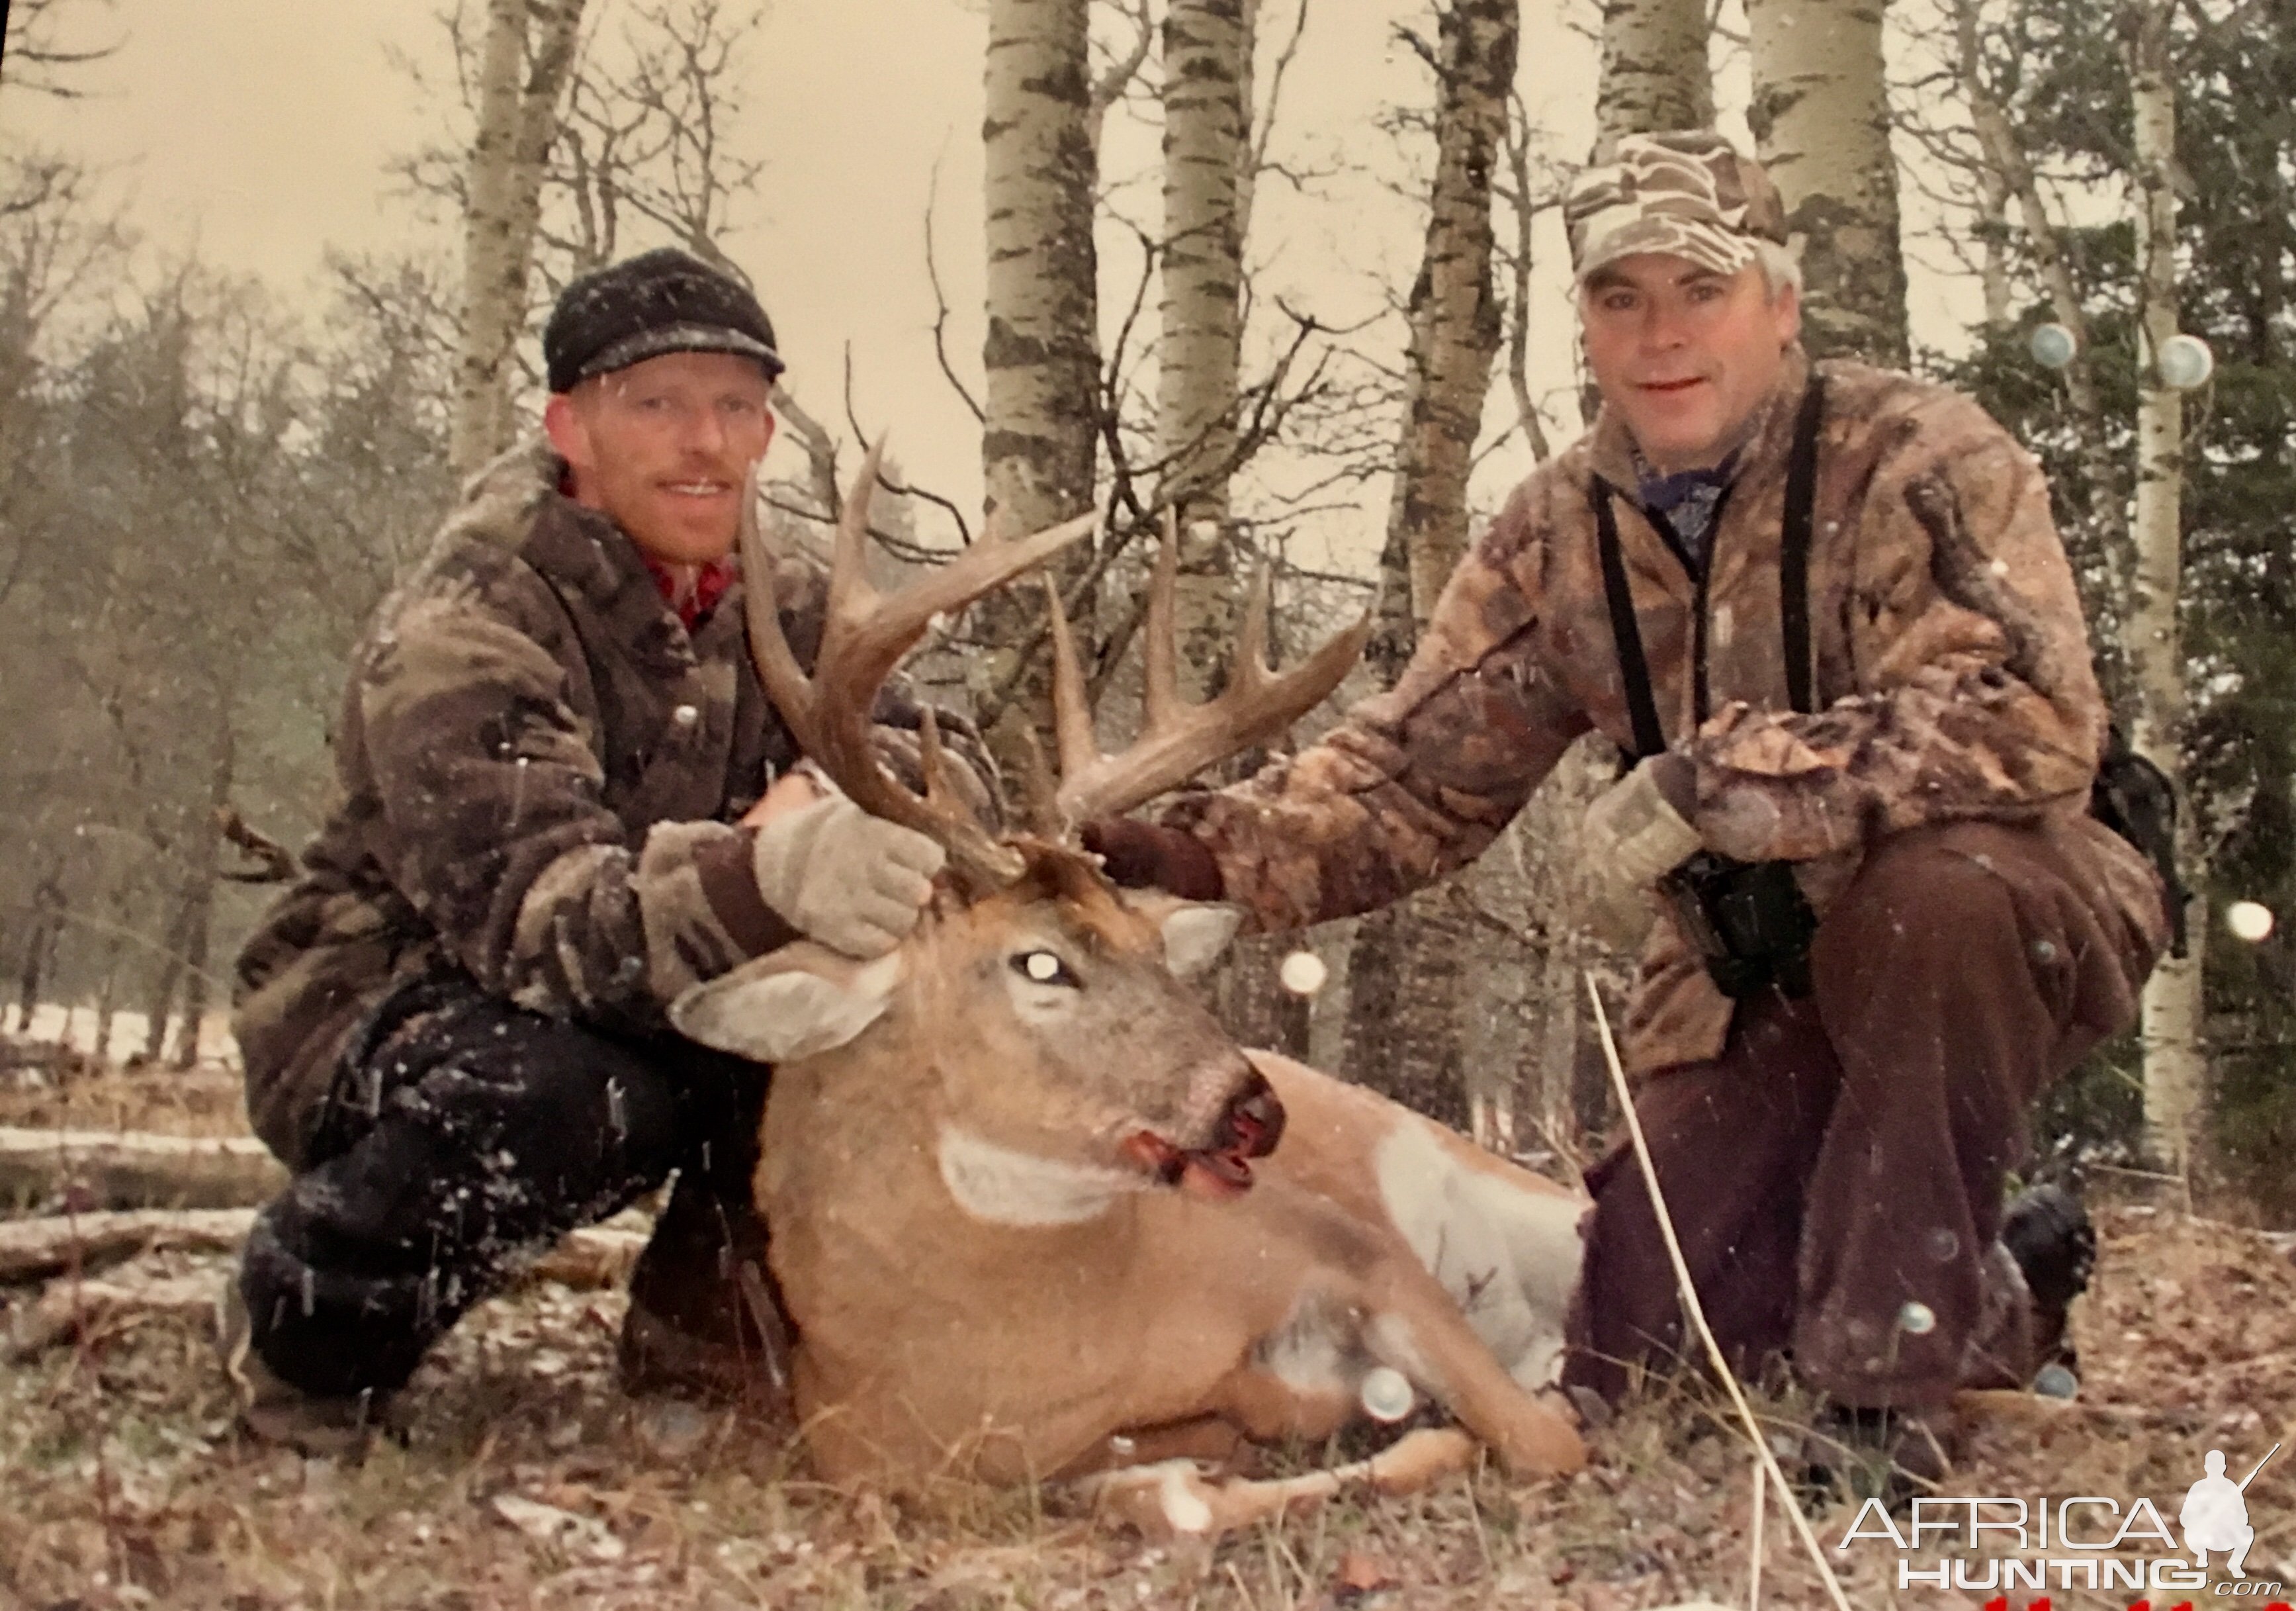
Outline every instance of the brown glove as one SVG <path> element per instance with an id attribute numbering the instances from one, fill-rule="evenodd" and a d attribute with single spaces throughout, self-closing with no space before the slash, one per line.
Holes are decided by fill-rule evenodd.
<path id="1" fill-rule="evenodd" d="M 1224 896 L 1224 880 L 1215 856 L 1200 840 L 1184 831 L 1120 817 L 1087 821 L 1079 831 L 1083 848 L 1102 857 L 1106 875 L 1120 887 L 1157 888 L 1192 901 L 1218 901 Z"/>

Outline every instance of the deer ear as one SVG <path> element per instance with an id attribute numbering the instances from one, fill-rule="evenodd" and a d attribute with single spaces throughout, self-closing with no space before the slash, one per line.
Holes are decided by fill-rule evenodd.
<path id="1" fill-rule="evenodd" d="M 668 1010 L 671 1022 L 682 1034 L 714 1048 L 768 1064 L 792 1062 L 842 1046 L 856 1039 L 884 1013 L 903 971 L 899 952 L 863 964 L 816 945 L 801 942 L 755 959 L 683 993 Z"/>
<path id="2" fill-rule="evenodd" d="M 1160 919 L 1168 969 L 1176 976 L 1187 979 L 1202 971 L 1224 952 L 1240 928 L 1242 913 L 1234 906 L 1185 902 L 1176 906 Z"/>

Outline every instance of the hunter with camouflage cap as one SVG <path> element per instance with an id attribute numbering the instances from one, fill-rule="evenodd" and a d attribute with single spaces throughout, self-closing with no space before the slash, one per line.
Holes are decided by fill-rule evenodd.
<path id="1" fill-rule="evenodd" d="M 767 1379 L 776 1319 L 750 1188 L 767 1072 L 676 1037 L 664 1012 L 683 989 L 803 934 L 859 957 L 887 951 L 912 927 L 944 855 L 939 844 L 833 796 L 775 813 L 759 800 L 800 758 L 750 667 L 733 547 L 751 471 L 773 436 L 774 330 L 747 287 L 685 253 L 663 250 L 599 270 L 566 288 L 544 334 L 550 387 L 544 440 L 512 450 L 474 477 L 422 563 L 384 604 L 356 653 L 334 746 L 338 795 L 294 884 L 241 954 L 235 1016 L 254 1127 L 296 1175 L 258 1218 L 223 1313 L 223 1346 L 251 1430 L 313 1449 L 352 1445 L 455 1319 L 569 1229 L 613 1212 L 677 1170 L 679 1182 L 635 1272 L 620 1357 L 626 1384 L 729 1386 Z M 802 657 L 819 641 L 826 590 L 819 568 L 788 555 L 774 582 L 786 635 Z M 896 692 L 875 712 L 893 764 L 912 770 L 919 711 Z"/>
<path id="2" fill-rule="evenodd" d="M 1799 345 L 1799 280 L 1777 193 L 1761 169 L 1709 131 L 1629 137 L 1566 201 L 1586 350 L 1603 405 L 1588 434 L 1529 475 L 1455 572 L 1399 681 L 1320 742 L 1244 783 L 1182 799 L 1156 823 L 1103 821 L 1088 833 L 1118 878 L 1241 903 L 1259 929 L 1291 928 L 1378 908 L 1466 864 L 1491 842 L 1572 741 L 1596 728 L 1634 764 L 1587 814 L 1596 920 L 1616 935 L 1647 932 L 1626 1033 L 1640 1114 L 1706 1310 L 1723 1344 L 1750 1372 L 1781 1359 L 1836 1406 L 1833 1421 L 1916 1470 L 1940 1463 L 1939 1410 L 1956 1385 L 2029 1382 L 2061 1323 L 2086 1227 L 2041 1199 L 2005 1228 L 2002 1195 L 2034 1097 L 2099 1040 L 2127 1025 L 2166 930 L 2161 888 L 2148 862 L 2086 811 L 2107 724 L 2075 590 L 2036 461 L 1969 399 L 1938 385 L 1840 359 L 1812 366 Z M 1675 1285 L 1638 1170 L 1623 1148 L 1597 1165 L 1565 1382 L 1610 1397 L 1684 1348 Z"/>

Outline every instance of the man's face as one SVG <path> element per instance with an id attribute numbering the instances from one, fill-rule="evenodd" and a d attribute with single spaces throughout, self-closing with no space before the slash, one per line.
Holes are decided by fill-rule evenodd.
<path id="1" fill-rule="evenodd" d="M 609 515 L 650 557 L 668 564 L 700 565 L 726 557 L 736 541 L 745 474 L 769 446 L 775 423 L 768 404 L 770 385 L 756 361 L 725 353 L 671 353 L 583 382 L 569 393 L 553 395 L 545 412 L 545 432 L 572 470 L 572 497 Z"/>
<path id="2" fill-rule="evenodd" d="M 1728 277 L 1670 254 L 1631 255 L 1595 272 L 1580 289 L 1579 302 L 1587 358 L 1604 402 L 1618 409 L 1644 456 L 1662 473 L 1713 466 L 1776 383 L 1800 325 L 1799 298 L 1789 285 L 1772 297 L 1761 267 L 1751 263 Z"/>

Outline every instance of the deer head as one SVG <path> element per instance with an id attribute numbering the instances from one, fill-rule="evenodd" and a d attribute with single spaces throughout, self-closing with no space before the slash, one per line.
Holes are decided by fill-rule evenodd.
<path id="1" fill-rule="evenodd" d="M 940 1169 L 957 1196 L 1011 1202 L 1017 1181 L 1038 1213 L 1064 1181 L 1078 1203 L 1111 1190 L 1172 1183 L 1218 1194 L 1248 1187 L 1250 1159 L 1272 1149 L 1283 1122 L 1280 1104 L 1184 982 L 1217 956 L 1238 925 L 1235 911 L 1115 887 L 1070 840 L 1075 824 L 1139 804 L 1226 757 L 1267 739 L 1326 695 L 1361 653 L 1369 616 L 1282 676 L 1265 667 L 1267 577 L 1255 588 L 1240 662 L 1218 699 L 1189 705 L 1178 695 L 1172 635 L 1177 546 L 1168 525 L 1148 603 L 1146 721 L 1140 741 L 1116 756 L 1099 752 L 1072 641 L 1055 592 L 1052 598 L 1059 784 L 1042 787 L 1039 833 L 1000 835 L 972 816 L 947 779 L 931 713 L 922 727 L 922 794 L 886 773 L 871 742 L 870 713 L 881 684 L 937 616 L 954 612 L 1087 533 L 1091 516 L 1014 542 L 987 542 L 887 597 L 863 578 L 866 514 L 881 450 L 871 450 L 840 520 L 824 637 L 809 678 L 783 637 L 754 514 L 745 514 L 742 546 L 752 649 L 767 692 L 814 763 L 864 809 L 934 836 L 950 853 L 942 884 L 914 933 L 890 955 L 863 964 L 804 941 L 750 962 L 680 998 L 670 1016 L 693 1040 L 783 1066 L 817 1060 L 930 1072 L 928 1096 L 942 1127 Z"/>

